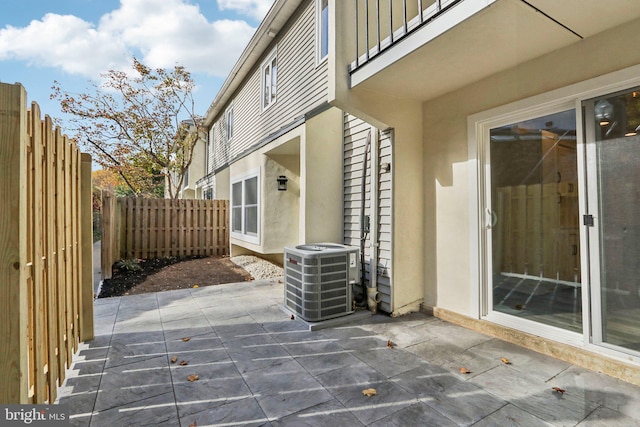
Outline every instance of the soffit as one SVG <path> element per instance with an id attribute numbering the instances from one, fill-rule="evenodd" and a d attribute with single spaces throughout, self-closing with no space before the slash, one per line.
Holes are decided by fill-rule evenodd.
<path id="1" fill-rule="evenodd" d="M 530 4 L 569 28 L 586 38 L 640 17 L 640 1 L 635 0 L 527 0 Z"/>

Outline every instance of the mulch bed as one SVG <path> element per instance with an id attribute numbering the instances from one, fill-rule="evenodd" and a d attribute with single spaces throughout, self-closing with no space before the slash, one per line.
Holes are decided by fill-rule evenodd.
<path id="1" fill-rule="evenodd" d="M 120 296 L 215 285 L 253 280 L 251 275 L 225 257 L 213 256 L 215 257 L 170 257 L 155 259 L 129 261 L 114 264 L 112 278 L 104 280 L 98 298 Z M 141 268 L 136 271 L 132 270 L 137 265 Z"/>

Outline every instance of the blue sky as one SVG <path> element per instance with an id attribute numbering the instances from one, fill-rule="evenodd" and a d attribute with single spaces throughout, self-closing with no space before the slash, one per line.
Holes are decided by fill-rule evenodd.
<path id="1" fill-rule="evenodd" d="M 57 102 L 48 100 L 54 80 L 59 81 L 66 92 L 78 93 L 87 91 L 89 80 L 99 82 L 100 74 L 110 69 L 129 69 L 133 55 L 150 67 L 172 68 L 176 64 L 184 65 L 192 74 L 197 84 L 195 93 L 197 113 L 204 114 L 234 64 L 274 0 L 2 0 L 0 16 L 0 83 L 21 83 L 27 90 L 28 102 L 36 101 L 44 113 L 56 118 L 63 118 Z"/>

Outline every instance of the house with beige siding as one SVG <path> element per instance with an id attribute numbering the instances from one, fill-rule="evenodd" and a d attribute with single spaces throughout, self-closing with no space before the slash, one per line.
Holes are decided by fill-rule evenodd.
<path id="1" fill-rule="evenodd" d="M 364 247 L 366 283 L 379 291 L 379 309 L 393 316 L 420 310 L 509 341 L 640 384 L 640 208 L 638 188 L 640 155 L 640 39 L 640 2 L 625 0 L 393 0 L 386 2 L 371 0 L 276 0 L 208 111 L 207 175 L 196 183 L 205 196 L 231 200 L 231 253 L 254 253 L 281 260 L 284 246 L 325 241 Z M 277 190 L 284 177 L 288 190 Z"/>
<path id="2" fill-rule="evenodd" d="M 342 238 L 342 138 L 343 112 L 328 103 L 328 1 L 294 0 L 275 2 L 228 77 L 206 114 L 205 123 L 208 129 L 207 174 L 196 183 L 202 196 L 230 200 L 230 241 L 232 254 L 252 253 L 281 261 L 284 246 L 310 242 L 340 242 Z"/>
<path id="3" fill-rule="evenodd" d="M 636 383 L 640 383 L 640 173 L 640 19 L 640 2 L 625 0 L 435 0 L 347 1 L 329 0 L 328 103 L 345 112 L 344 151 L 361 149 L 365 122 L 378 129 L 376 150 L 388 150 L 390 157 L 372 165 L 371 223 L 389 235 L 374 237 L 371 246 L 381 255 L 374 265 L 379 271 L 389 262 L 389 301 L 384 310 L 395 315 L 419 310 Z M 388 212 L 389 223 L 377 218 Z M 382 195 L 388 185 L 390 199 Z"/>

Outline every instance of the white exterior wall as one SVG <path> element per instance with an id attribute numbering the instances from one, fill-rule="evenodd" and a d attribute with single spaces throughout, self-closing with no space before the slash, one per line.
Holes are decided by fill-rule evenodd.
<path id="1" fill-rule="evenodd" d="M 424 282 L 425 303 L 468 316 L 477 317 L 479 284 L 472 276 L 474 265 L 478 263 L 474 250 L 473 234 L 470 228 L 472 218 L 476 213 L 470 203 L 476 196 L 477 188 L 472 184 L 475 173 L 475 159 L 470 156 L 467 120 L 470 115 L 587 80 L 640 63 L 640 51 L 629 48 L 640 44 L 639 21 L 635 21 L 505 71 L 423 104 L 424 160 L 425 215 L 424 219 L 426 258 Z"/>

